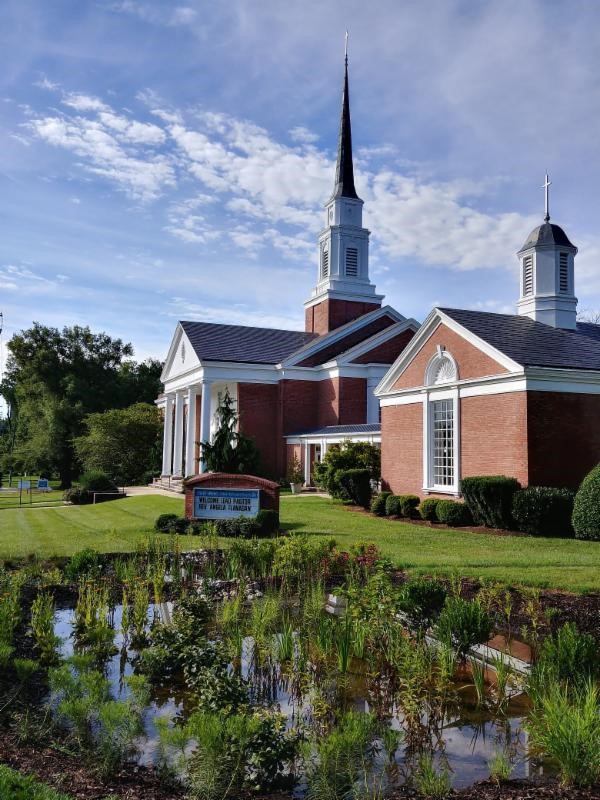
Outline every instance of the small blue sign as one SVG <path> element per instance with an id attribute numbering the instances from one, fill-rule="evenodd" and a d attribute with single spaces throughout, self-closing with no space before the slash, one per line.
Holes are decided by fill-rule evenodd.
<path id="1" fill-rule="evenodd" d="M 40 490 L 50 491 L 49 481 L 48 479 L 38 479 L 37 484 L 37 489 Z"/>
<path id="2" fill-rule="evenodd" d="M 29 480 L 19 480 L 17 486 L 18 489 L 23 490 L 29 490 L 31 487 L 31 481 Z"/>
<path id="3" fill-rule="evenodd" d="M 207 519 L 218 519 L 243 517 L 256 517 L 260 509 L 260 489 L 213 489 L 197 487 L 194 490 L 193 514 L 194 518 Z"/>

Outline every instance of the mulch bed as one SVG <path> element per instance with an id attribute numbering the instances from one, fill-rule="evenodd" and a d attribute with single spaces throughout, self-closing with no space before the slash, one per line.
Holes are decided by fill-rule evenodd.
<path id="1" fill-rule="evenodd" d="M 498 784 L 488 781 L 479 782 L 467 789 L 453 790 L 448 797 L 463 800 L 598 800 L 600 796 L 600 786 L 583 789 L 561 787 L 557 783 L 541 784 L 532 784 L 525 781 L 513 780 Z M 403 787 L 389 796 L 388 800 L 407 800 L 422 797 L 414 788 Z"/>

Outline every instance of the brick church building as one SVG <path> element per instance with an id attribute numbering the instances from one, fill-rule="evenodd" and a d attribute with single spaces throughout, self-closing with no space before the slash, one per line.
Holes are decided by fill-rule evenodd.
<path id="1" fill-rule="evenodd" d="M 214 429 L 216 408 L 226 387 L 237 405 L 240 431 L 255 440 L 261 452 L 263 472 L 274 479 L 285 477 L 291 456 L 299 456 L 309 485 L 314 462 L 323 457 L 329 444 L 351 439 L 381 444 L 383 485 L 396 493 L 458 495 L 461 477 L 479 474 L 503 474 L 516 477 L 523 485 L 575 486 L 600 459 L 600 326 L 577 321 L 577 300 L 574 289 L 574 266 L 577 250 L 561 227 L 549 222 L 547 178 L 545 221 L 530 234 L 520 251 L 520 297 L 515 315 L 435 307 L 421 326 L 383 303 L 369 277 L 369 231 L 362 226 L 363 201 L 358 197 L 354 183 L 347 63 L 346 59 L 334 191 L 325 208 L 324 227 L 318 238 L 318 278 L 305 307 L 305 329 L 296 331 L 184 321 L 176 327 L 163 372 L 164 392 L 157 402 L 164 412 L 163 481 L 177 486 L 185 476 L 205 471 L 199 442 L 209 440 Z"/>
<path id="2" fill-rule="evenodd" d="M 384 304 L 369 276 L 369 231 L 362 226 L 363 202 L 356 192 L 354 180 L 347 62 L 346 58 L 334 190 L 325 207 L 324 227 L 318 239 L 318 272 L 316 285 L 305 304 L 305 329 L 296 331 L 185 321 L 177 324 L 161 377 L 165 390 L 156 403 L 164 412 L 162 480 L 177 485 L 182 477 L 204 471 L 200 442 L 210 440 L 219 399 L 226 389 L 236 402 L 240 431 L 255 440 L 260 450 L 263 472 L 273 478 L 284 477 L 293 454 L 300 457 L 309 484 L 313 461 L 322 458 L 329 444 L 349 439 L 381 443 L 379 403 L 373 391 L 419 328 L 418 323 Z"/>

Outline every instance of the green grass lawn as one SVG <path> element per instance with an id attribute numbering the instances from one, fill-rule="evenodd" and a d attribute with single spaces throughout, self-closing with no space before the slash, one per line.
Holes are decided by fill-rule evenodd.
<path id="1" fill-rule="evenodd" d="M 5 766 L 0 765 L 0 797 L 4 800 L 70 800 L 70 796 L 60 793 L 28 776 L 22 774 Z"/>
<path id="2" fill-rule="evenodd" d="M 600 543 L 561 539 L 497 536 L 424 526 L 373 517 L 342 506 L 325 498 L 287 495 L 281 498 L 281 525 L 290 531 L 335 538 L 341 548 L 347 549 L 355 542 L 365 539 L 375 541 L 383 553 L 397 564 L 416 572 L 442 574 L 458 573 L 508 583 L 567 589 L 580 592 L 600 591 Z M 0 510 L 0 558 L 26 556 L 32 553 L 44 556 L 70 554 L 87 546 L 107 552 L 132 550 L 151 530 L 156 517 L 163 512 L 183 513 L 183 498 L 148 495 L 128 498 L 95 506 Z M 191 547 L 200 545 L 196 537 L 189 537 Z"/>

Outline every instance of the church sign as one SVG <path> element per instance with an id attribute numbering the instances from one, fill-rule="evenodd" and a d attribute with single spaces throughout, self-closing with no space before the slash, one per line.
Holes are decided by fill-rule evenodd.
<path id="1" fill-rule="evenodd" d="M 257 476 L 221 473 L 204 473 L 188 479 L 184 482 L 185 502 L 185 514 L 188 519 L 211 520 L 229 519 L 241 517 L 255 518 L 261 509 L 269 509 L 279 512 L 279 484 Z"/>
<path id="2" fill-rule="evenodd" d="M 260 489 L 229 489 L 196 487 L 193 491 L 193 517 L 199 519 L 223 519 L 241 517 L 256 517 L 260 509 Z"/>

